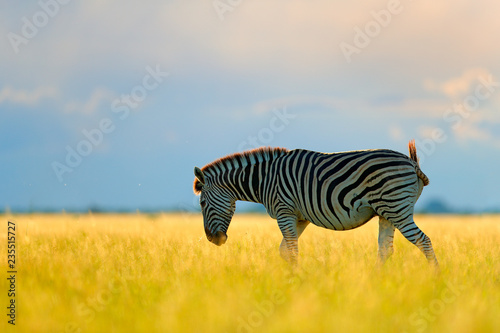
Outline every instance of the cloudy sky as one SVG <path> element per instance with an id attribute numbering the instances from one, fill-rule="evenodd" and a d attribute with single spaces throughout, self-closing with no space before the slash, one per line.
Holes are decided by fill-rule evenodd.
<path id="1" fill-rule="evenodd" d="M 421 204 L 439 197 L 458 209 L 500 207 L 500 173 L 500 75 L 499 4 L 491 1 L 412 1 L 252 0 L 154 1 L 43 0 L 30 2 L 3 2 L 0 6 L 0 180 L 0 207 L 15 209 L 82 209 L 100 207 L 120 209 L 191 208 L 196 199 L 192 192 L 193 168 L 230 153 L 259 146 L 280 146 L 329 152 L 386 147 L 406 153 L 408 140 L 416 138 L 422 168 L 432 181 L 421 197 Z"/>

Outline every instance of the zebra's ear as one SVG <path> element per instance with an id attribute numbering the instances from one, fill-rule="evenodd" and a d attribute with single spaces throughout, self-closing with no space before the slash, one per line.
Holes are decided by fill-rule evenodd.
<path id="1" fill-rule="evenodd" d="M 199 180 L 202 185 L 206 184 L 205 183 L 205 178 L 203 173 L 201 169 L 197 167 L 195 167 L 194 170 L 195 177 Z"/>

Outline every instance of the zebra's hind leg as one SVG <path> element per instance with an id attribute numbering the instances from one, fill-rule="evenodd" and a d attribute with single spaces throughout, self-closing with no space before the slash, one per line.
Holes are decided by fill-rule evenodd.
<path id="1" fill-rule="evenodd" d="M 386 261 L 394 252 L 393 245 L 394 233 L 395 229 L 394 225 L 380 215 L 379 220 L 379 225 L 378 248 L 378 265 L 382 266 Z"/>
<path id="2" fill-rule="evenodd" d="M 400 222 L 393 222 L 394 226 L 402 233 L 404 237 L 419 248 L 423 252 L 427 259 L 429 263 L 435 266 L 436 270 L 439 270 L 439 265 L 433 249 L 431 241 L 429 237 L 419 229 L 419 227 L 414 223 L 413 219 L 413 215 L 411 215 L 404 220 Z"/>

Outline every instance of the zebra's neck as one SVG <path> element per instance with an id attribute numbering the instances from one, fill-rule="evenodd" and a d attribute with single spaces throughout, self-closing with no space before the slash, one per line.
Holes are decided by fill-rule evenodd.
<path id="1" fill-rule="evenodd" d="M 260 148 L 227 156 L 216 161 L 208 165 L 203 168 L 204 173 L 209 177 L 213 186 L 216 186 L 228 192 L 234 200 L 239 200 L 262 203 L 261 190 L 265 178 L 268 173 L 269 168 L 273 160 L 286 154 L 288 150 L 281 148 Z"/>

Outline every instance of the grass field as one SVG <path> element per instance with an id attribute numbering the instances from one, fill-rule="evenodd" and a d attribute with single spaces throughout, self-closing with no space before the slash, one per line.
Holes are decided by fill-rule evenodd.
<path id="1" fill-rule="evenodd" d="M 395 253 L 381 270 L 376 269 L 378 223 L 376 218 L 363 227 L 351 231 L 335 232 L 309 225 L 299 242 L 301 269 L 293 275 L 279 255 L 280 233 L 275 220 L 259 215 L 236 215 L 228 231 L 229 241 L 221 248 L 209 243 L 204 234 L 201 214 L 120 215 L 79 214 L 2 216 L 0 252 L 4 254 L 0 287 L 3 312 L 0 328 L 4 332 L 308 332 L 500 332 L 500 216 L 416 216 L 416 222 L 431 238 L 442 269 L 441 275 L 435 276 L 421 253 L 397 232 L 395 239 Z M 17 314 L 15 328 L 7 323 L 7 244 L 7 220 L 15 221 L 17 258 L 16 293 Z"/>

